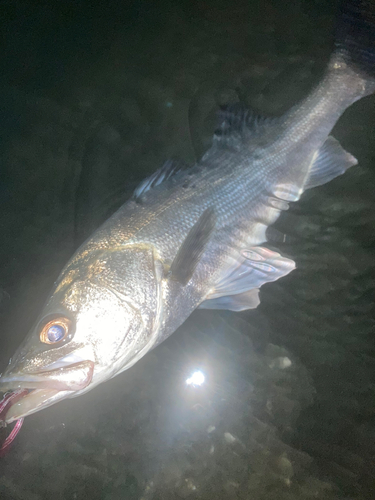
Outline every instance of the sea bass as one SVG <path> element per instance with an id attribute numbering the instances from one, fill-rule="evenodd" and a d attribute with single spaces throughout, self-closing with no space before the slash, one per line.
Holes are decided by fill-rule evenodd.
<path id="1" fill-rule="evenodd" d="M 238 311 L 258 307 L 260 286 L 289 274 L 295 267 L 294 261 L 267 247 L 267 229 L 292 202 L 296 202 L 305 190 L 321 185 L 342 174 L 357 162 L 329 133 L 346 108 L 359 99 L 375 91 L 375 6 L 366 0 L 344 1 L 337 31 L 336 46 L 321 82 L 303 101 L 278 118 L 262 118 L 240 105 L 228 107 L 221 115 L 221 123 L 215 135 L 212 146 L 195 166 L 186 169 L 177 162 L 169 162 L 138 187 L 132 197 L 81 246 L 63 270 L 37 322 L 13 357 L 0 379 L 0 390 L 6 394 L 0 407 L 0 420 L 5 425 L 45 408 L 63 399 L 80 395 L 129 368 L 148 352 L 170 336 L 197 307 Z"/>

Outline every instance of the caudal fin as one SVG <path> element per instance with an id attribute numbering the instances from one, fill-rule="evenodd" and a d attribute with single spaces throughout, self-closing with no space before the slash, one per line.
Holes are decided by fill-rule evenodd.
<path id="1" fill-rule="evenodd" d="M 336 29 L 336 49 L 334 57 L 339 57 L 351 68 L 358 72 L 363 79 L 367 82 L 367 93 L 371 93 L 375 91 L 375 0 L 342 0 L 341 7 Z"/>

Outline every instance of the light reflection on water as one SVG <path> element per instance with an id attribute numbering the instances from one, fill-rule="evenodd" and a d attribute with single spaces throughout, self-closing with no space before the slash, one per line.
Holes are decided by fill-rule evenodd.
<path id="1" fill-rule="evenodd" d="M 186 383 L 189 387 L 190 385 L 194 387 L 201 386 L 205 381 L 205 376 L 203 372 L 199 370 L 198 371 L 194 371 L 190 377 L 186 379 Z"/>

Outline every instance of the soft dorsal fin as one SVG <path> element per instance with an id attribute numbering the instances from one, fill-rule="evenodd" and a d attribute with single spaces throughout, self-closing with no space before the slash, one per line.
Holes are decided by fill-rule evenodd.
<path id="1" fill-rule="evenodd" d="M 228 309 L 236 311 L 254 308 L 259 304 L 258 292 L 260 287 L 264 284 L 268 282 L 274 281 L 286 275 L 295 268 L 295 262 L 265 247 L 257 246 L 242 250 L 236 261 L 224 271 L 221 277 L 206 297 L 205 301 L 200 306 L 201 308 L 220 309 Z"/>
<path id="2" fill-rule="evenodd" d="M 203 213 L 191 229 L 188 234 L 177 253 L 172 263 L 170 270 L 170 277 L 175 280 L 180 282 L 182 285 L 186 285 L 191 278 L 197 266 L 212 235 L 216 222 L 216 218 L 212 208 L 208 208 Z"/>
<path id="3" fill-rule="evenodd" d="M 278 118 L 267 117 L 257 113 L 243 103 L 236 103 L 225 106 L 221 106 L 218 115 L 219 124 L 214 134 L 214 144 L 219 147 L 239 149 L 250 137 L 259 132 L 265 126 Z"/>
<path id="4" fill-rule="evenodd" d="M 254 130 L 277 119 L 272 117 L 267 117 L 262 115 L 243 103 L 239 102 L 233 104 L 221 106 L 218 115 L 220 125 L 220 129 L 224 127 L 227 130 L 237 131 L 241 132 L 245 128 L 250 130 Z"/>
<path id="5" fill-rule="evenodd" d="M 150 176 L 142 181 L 137 187 L 134 191 L 133 198 L 134 196 L 135 201 L 140 200 L 142 196 L 148 191 L 166 181 L 178 173 L 185 168 L 186 168 L 186 164 L 182 161 L 177 159 L 170 159 L 165 162 L 161 168 L 160 168 Z"/>

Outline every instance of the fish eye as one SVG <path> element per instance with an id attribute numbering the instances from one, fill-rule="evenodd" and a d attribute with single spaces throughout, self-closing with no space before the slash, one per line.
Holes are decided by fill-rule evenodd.
<path id="1" fill-rule="evenodd" d="M 46 323 L 43 327 L 40 333 L 40 338 L 41 342 L 48 344 L 54 344 L 60 342 L 66 338 L 72 330 L 72 321 L 65 317 L 59 317 L 51 320 Z"/>

